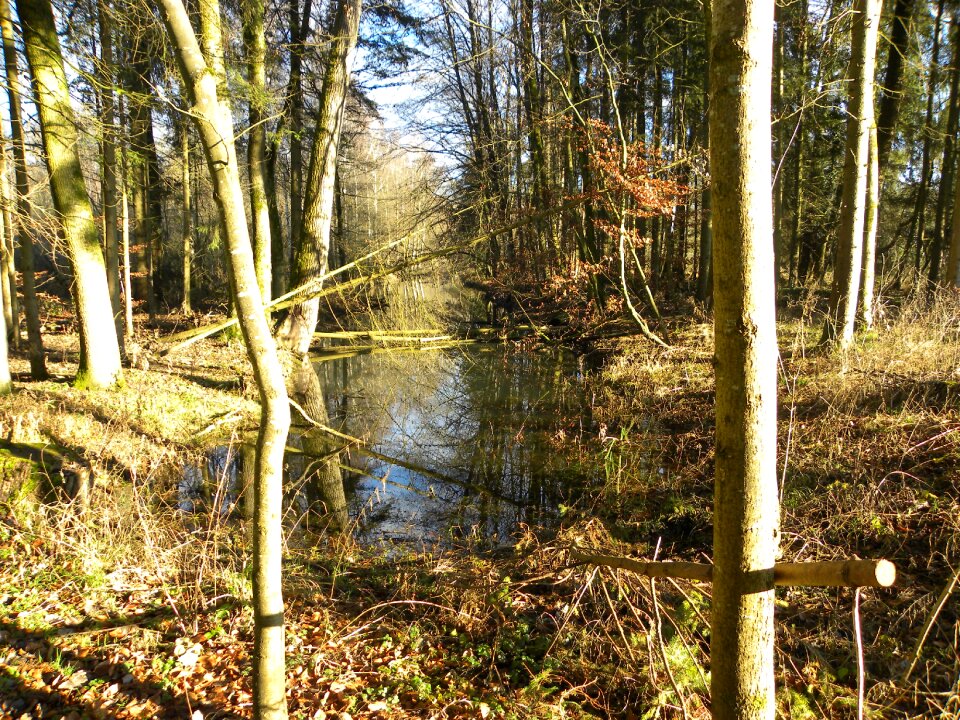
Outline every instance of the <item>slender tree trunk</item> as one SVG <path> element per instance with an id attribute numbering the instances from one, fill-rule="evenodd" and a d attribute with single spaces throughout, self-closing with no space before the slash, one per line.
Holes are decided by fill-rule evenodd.
<path id="1" fill-rule="evenodd" d="M 250 202 L 252 219 L 254 259 L 258 281 L 264 302 L 269 302 L 271 295 L 271 229 L 269 207 L 267 196 L 266 161 L 266 116 L 264 110 L 267 102 L 266 87 L 266 44 L 264 30 L 264 0 L 243 0 L 244 36 L 250 89 L 249 114 L 248 165 L 250 184 Z"/>
<path id="2" fill-rule="evenodd" d="M 7 172 L 6 139 L 0 136 L 0 211 L 2 211 L 2 243 L 0 243 L 0 265 L 0 283 L 2 283 L 2 296 L 4 317 L 8 338 L 13 348 L 18 348 L 20 343 L 19 322 L 19 307 L 16 282 L 16 271 L 14 262 L 15 246 L 13 215 Z"/>
<path id="3" fill-rule="evenodd" d="M 182 227 L 181 231 L 182 251 L 182 272 L 183 294 L 181 309 L 183 313 L 188 315 L 192 314 L 191 296 L 192 292 L 192 257 L 193 253 L 192 232 L 192 203 L 189 134 L 187 126 L 185 122 L 181 128 L 182 182 Z"/>
<path id="4" fill-rule="evenodd" d="M 30 192 L 20 102 L 20 82 L 16 47 L 9 0 L 0 0 L 0 23 L 2 34 L 13 146 L 16 197 L 16 228 L 21 260 L 21 272 L 23 281 L 24 313 L 27 327 L 28 349 L 32 379 L 40 381 L 48 377 L 42 340 L 39 308 L 35 287 L 34 246 L 28 225 L 30 216 L 29 196 Z"/>
<path id="5" fill-rule="evenodd" d="M 104 260 L 91 204 L 84 183 L 77 149 L 79 140 L 51 4 L 34 0 L 18 0 L 17 6 L 39 117 L 54 206 L 63 224 L 64 235 L 74 277 L 73 291 L 79 323 L 80 346 L 80 362 L 75 383 L 78 387 L 97 388 L 112 387 L 122 380 L 120 350 L 107 286 Z"/>
<path id="6" fill-rule="evenodd" d="M 342 120 L 349 80 L 349 60 L 357 39 L 361 6 L 360 0 L 339 0 L 332 41 L 327 59 L 322 92 L 316 120 L 316 135 L 308 174 L 302 236 L 297 244 L 294 273 L 296 286 L 319 278 L 327 270 L 336 168 Z M 313 298 L 292 307 L 281 333 L 283 344 L 298 356 L 303 356 L 308 352 L 319 314 L 319 299 Z"/>
<path id="7" fill-rule="evenodd" d="M 254 491 L 254 700 L 253 715 L 256 720 L 285 720 L 287 713 L 285 690 L 285 652 L 282 585 L 282 474 L 284 450 L 290 418 L 282 367 L 264 314 L 246 221 L 230 111 L 218 98 L 216 75 L 209 71 L 181 0 L 160 0 L 187 90 L 193 104 L 192 116 L 200 134 L 214 188 L 214 194 L 229 247 L 230 269 L 239 319 L 261 399 L 261 419 L 257 446 Z"/>
<path id="8" fill-rule="evenodd" d="M 129 182 L 129 170 L 127 160 L 127 151 L 125 143 L 121 148 L 122 156 L 122 176 L 123 180 L 120 201 L 120 215 L 123 262 L 123 280 L 125 336 L 128 341 L 132 339 L 134 333 L 133 310 L 133 296 L 131 272 L 130 235 L 128 186 Z M 124 126 L 125 122 L 122 118 L 120 126 Z"/>
<path id="9" fill-rule="evenodd" d="M 712 210 L 712 193 L 710 181 L 706 178 L 701 192 L 700 237 L 700 249 L 698 261 L 696 298 L 705 305 L 711 298 L 713 282 L 712 274 L 713 262 Z M 709 117 L 710 91 L 709 79 L 710 75 L 710 60 L 708 52 L 705 57 L 704 88 L 703 102 L 705 119 Z M 712 16 L 712 0 L 706 0 L 704 7 L 705 20 L 704 24 L 705 38 L 708 45 L 710 40 Z M 705 121 L 703 125 L 701 140 L 709 160 L 709 123 Z"/>
<path id="10" fill-rule="evenodd" d="M 867 193 L 864 235 L 864 247 L 862 261 L 862 281 L 860 286 L 858 320 L 859 326 L 864 330 L 872 330 L 874 317 L 873 313 L 876 255 L 880 191 L 880 178 L 878 143 L 878 132 L 875 124 L 870 130 Z"/>
<path id="11" fill-rule="evenodd" d="M 100 69 L 102 117 L 104 125 L 102 144 L 102 198 L 104 229 L 104 246 L 108 288 L 118 339 L 121 343 L 124 335 L 123 314 L 120 290 L 119 245 L 117 227 L 117 161 L 116 157 L 115 120 L 113 37 L 112 11 L 107 0 L 98 0 L 98 14 L 100 29 L 101 57 Z"/>
<path id="12" fill-rule="evenodd" d="M 8 345 L 6 327 L 6 303 L 1 295 L 0 300 L 4 306 L 0 315 L 0 396 L 6 395 L 12 393 L 12 379 L 9 366 L 8 351 Z"/>
<path id="13" fill-rule="evenodd" d="M 147 80 L 151 71 L 150 59 L 146 56 L 149 50 L 137 44 L 132 50 L 132 61 L 128 79 L 130 98 L 128 109 L 132 150 L 131 167 L 132 175 L 133 231 L 135 239 L 134 252 L 135 260 L 134 291 L 136 299 L 144 302 L 151 318 L 157 313 L 156 289 L 154 283 L 154 270 L 158 261 L 157 252 L 160 224 L 162 219 L 159 195 L 160 182 L 151 108 L 152 96 Z"/>
<path id="14" fill-rule="evenodd" d="M 792 286 L 799 281 L 798 263 L 800 248 L 801 219 L 803 212 L 803 186 L 805 178 L 803 170 L 806 141 L 805 110 L 808 85 L 808 60 L 809 16 L 808 0 L 801 0 L 799 9 L 795 10 L 798 27 L 797 53 L 799 57 L 800 94 L 797 103 L 797 122 L 794 134 L 794 141 L 792 191 L 789 260 L 789 281 Z"/>
<path id="15" fill-rule="evenodd" d="M 916 268 L 919 271 L 919 258 L 926 239 L 926 211 L 929 193 L 933 149 L 934 127 L 934 103 L 939 83 L 940 57 L 940 43 L 941 27 L 944 9 L 944 0 L 939 0 L 937 13 L 934 24 L 931 57 L 931 64 L 926 83 L 926 105 L 919 185 L 911 218 L 910 226 L 897 275 L 898 285 L 900 276 L 909 259 L 911 247 L 915 248 Z"/>
<path id="16" fill-rule="evenodd" d="M 894 137 L 904 93 L 904 61 L 909 40 L 909 30 L 917 0 L 896 0 L 889 39 L 890 46 L 884 78 L 880 91 L 881 95 L 877 120 L 878 150 L 878 161 L 881 174 L 885 174 L 890 150 Z"/>
<path id="17" fill-rule="evenodd" d="M 290 251 L 293 255 L 301 241 L 304 198 L 303 193 L 303 147 L 302 142 L 304 103 L 302 80 L 302 70 L 305 45 L 308 34 L 312 4 L 311 0 L 306 0 L 301 13 L 299 6 L 300 0 L 289 0 L 289 26 L 291 38 L 290 71 L 289 79 L 290 107 L 289 122 L 290 128 Z"/>
<path id="18" fill-rule="evenodd" d="M 763 0 L 714 0 L 710 49 L 710 164 L 713 181 L 713 197 L 716 402 L 716 465 L 714 519 L 714 562 L 711 634 L 711 684 L 712 710 L 715 720 L 773 720 L 776 710 L 774 686 L 774 568 L 779 538 L 779 512 L 776 467 L 777 348 L 774 305 L 774 256 L 772 239 L 770 97 L 774 3 Z"/>
<path id="19" fill-rule="evenodd" d="M 931 288 L 938 282 L 946 236 L 950 233 L 950 217 L 954 216 L 949 201 L 953 194 L 953 188 L 956 181 L 956 137 L 960 123 L 960 9 L 956 9 L 951 23 L 952 45 L 952 66 L 950 72 L 950 91 L 940 184 L 938 194 L 934 233 L 930 248 L 928 279 Z M 947 283 L 953 283 L 954 279 L 950 276 L 960 264 L 960 247 L 955 254 L 951 245 L 948 260 Z"/>
<path id="20" fill-rule="evenodd" d="M 823 331 L 823 342 L 837 341 L 842 347 L 848 346 L 853 340 L 861 275 L 866 207 L 870 127 L 874 125 L 874 84 L 873 79 L 881 0 L 856 0 L 853 11 L 852 28 L 852 50 L 848 77 L 851 85 L 848 109 L 847 134 L 843 179 L 843 187 L 833 284 L 829 308 Z"/>

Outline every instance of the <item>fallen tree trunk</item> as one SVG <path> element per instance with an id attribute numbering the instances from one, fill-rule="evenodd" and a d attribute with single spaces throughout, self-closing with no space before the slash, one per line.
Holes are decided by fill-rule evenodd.
<path id="1" fill-rule="evenodd" d="M 775 585 L 782 586 L 859 587 L 891 587 L 897 578 L 894 564 L 886 560 L 848 560 L 835 561 L 792 563 L 776 563 L 774 571 Z M 580 552 L 575 550 L 571 554 L 571 559 L 576 563 L 600 565 L 626 570 L 651 577 L 682 579 L 704 582 L 712 582 L 713 565 L 708 563 L 678 562 L 659 562 L 645 561 L 624 557 Z"/>

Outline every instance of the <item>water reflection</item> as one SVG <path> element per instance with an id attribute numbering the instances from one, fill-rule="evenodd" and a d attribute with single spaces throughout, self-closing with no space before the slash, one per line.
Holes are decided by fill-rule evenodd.
<path id="1" fill-rule="evenodd" d="M 355 533 L 362 541 L 397 540 L 405 542 L 507 544 L 520 525 L 550 525 L 564 499 L 591 479 L 596 472 L 581 464 L 576 437 L 590 426 L 589 404 L 584 396 L 581 365 L 562 351 L 523 352 L 509 347 L 479 345 L 457 350 L 361 355 L 303 365 L 293 379 L 291 397 L 304 412 L 294 411 L 285 464 L 285 525 L 290 529 Z M 204 463 L 185 467 L 179 489 L 180 508 L 186 512 L 249 513 L 254 437 L 241 444 L 218 446 L 207 453 Z M 315 429 L 311 423 L 333 426 L 366 442 L 358 448 Z"/>
<path id="2" fill-rule="evenodd" d="M 317 364 L 331 418 L 349 434 L 367 439 L 371 452 L 353 450 L 344 462 L 352 468 L 351 514 L 362 539 L 394 539 L 433 542 L 476 540 L 492 544 L 507 543 L 521 522 L 536 525 L 550 523 L 561 500 L 587 479 L 575 456 L 565 453 L 565 440 L 578 433 L 589 420 L 588 407 L 579 380 L 581 369 L 571 357 L 561 352 L 522 352 L 499 346 L 473 346 L 468 350 L 411 354 L 360 355 Z"/>

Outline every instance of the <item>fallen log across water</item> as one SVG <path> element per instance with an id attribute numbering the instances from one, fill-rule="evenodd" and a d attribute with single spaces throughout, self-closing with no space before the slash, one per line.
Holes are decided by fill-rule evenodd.
<path id="1" fill-rule="evenodd" d="M 412 237 L 413 232 L 394 240 L 360 258 L 329 271 L 314 279 L 265 304 L 265 311 L 272 314 L 313 298 L 320 298 L 336 293 L 340 293 L 446 256 L 468 249 L 505 233 L 577 207 L 588 201 L 587 196 L 568 200 L 554 208 L 528 215 L 476 236 L 464 242 L 416 255 L 383 269 L 365 270 L 364 264 L 389 250 L 395 248 Z M 237 318 L 231 318 L 215 324 L 187 330 L 164 339 L 163 343 L 172 343 L 159 352 L 161 356 L 166 356 L 205 338 L 229 328 L 238 323 Z M 333 285 L 326 285 L 327 281 L 353 270 L 358 271 L 356 276 Z"/>
<path id="2" fill-rule="evenodd" d="M 896 569 L 893 563 L 886 560 L 848 560 L 836 561 L 792 563 L 776 563 L 774 569 L 774 581 L 777 586 L 838 587 L 891 587 L 896 579 Z M 646 576 L 679 579 L 704 582 L 712 582 L 713 565 L 709 563 L 646 561 L 625 557 L 581 552 L 574 549 L 571 553 L 571 559 L 578 564 L 592 564 L 627 570 Z"/>

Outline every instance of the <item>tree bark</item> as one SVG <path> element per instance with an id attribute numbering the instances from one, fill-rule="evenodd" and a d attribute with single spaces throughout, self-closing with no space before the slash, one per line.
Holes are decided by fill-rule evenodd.
<path id="1" fill-rule="evenodd" d="M 339 0 L 330 49 L 328 53 L 321 97 L 316 120 L 315 139 L 309 167 L 301 238 L 295 238 L 294 286 L 301 285 L 323 275 L 327 269 L 332 218 L 336 168 L 343 114 L 349 81 L 349 60 L 357 39 L 361 6 L 360 0 Z M 319 300 L 311 299 L 292 307 L 281 331 L 283 345 L 300 357 L 308 352 L 319 314 Z"/>
<path id="2" fill-rule="evenodd" d="M 183 123 L 181 127 L 182 197 L 182 219 L 181 230 L 183 295 L 181 305 L 182 312 L 188 315 L 192 313 L 192 304 L 191 300 L 192 288 L 192 256 L 193 252 L 192 233 L 192 203 L 190 159 L 189 134 L 187 124 Z"/>
<path id="3" fill-rule="evenodd" d="M 99 71 L 102 119 L 104 127 L 102 141 L 102 200 L 104 231 L 104 246 L 108 289 L 118 340 L 122 341 L 124 336 L 123 311 L 121 303 L 117 202 L 117 160 L 116 156 L 114 80 L 112 75 L 114 71 L 112 10 L 108 5 L 108 0 L 98 0 L 98 16 L 100 28 L 101 60 Z"/>
<path id="4" fill-rule="evenodd" d="M 0 396 L 12 393 L 12 379 L 9 366 L 8 351 L 8 346 L 5 315 L 6 315 L 6 303 L 2 295 L 0 295 L 0 303 L 3 303 L 3 312 L 0 312 Z"/>
<path id="5" fill-rule="evenodd" d="M 874 84 L 873 79 L 881 0 L 856 0 L 853 10 L 852 27 L 852 48 L 848 80 L 850 84 L 848 110 L 847 133 L 839 227 L 834 267 L 834 276 L 829 308 L 823 330 L 823 342 L 836 342 L 842 347 L 848 346 L 853 340 L 861 275 L 866 205 L 870 129 L 874 123 Z"/>
<path id="6" fill-rule="evenodd" d="M 91 203 L 85 187 L 77 150 L 79 139 L 51 4 L 34 0 L 18 0 L 17 5 L 40 123 L 54 206 L 61 220 L 73 274 L 73 292 L 79 324 L 80 346 L 80 362 L 75 382 L 78 387 L 95 388 L 112 387 L 122 380 L 120 351 L 106 279 L 105 265 Z"/>
<path id="7" fill-rule="evenodd" d="M 904 94 L 904 61 L 909 39 L 909 30 L 917 0 L 897 0 L 893 14 L 889 43 L 889 54 L 883 81 L 880 91 L 881 95 L 877 120 L 878 162 L 881 173 L 885 173 Z"/>
<path id="8" fill-rule="evenodd" d="M 16 193 L 16 232 L 21 254 L 21 272 L 23 280 L 24 312 L 27 327 L 28 351 L 32 378 L 39 381 L 47 378 L 38 303 L 35 287 L 34 246 L 28 226 L 30 214 L 29 196 L 30 192 L 20 102 L 20 81 L 14 33 L 11 17 L 9 0 L 0 0 L 0 26 L 2 34 L 11 125 Z"/>
<path id="9" fill-rule="evenodd" d="M 931 287 L 938 283 L 945 238 L 950 227 L 949 217 L 952 213 L 949 204 L 949 198 L 953 196 L 953 189 L 956 182 L 956 137 L 960 123 L 960 9 L 956 9 L 951 23 L 952 45 L 952 60 L 950 72 L 950 91 L 940 184 L 938 193 L 934 232 L 930 248 L 928 279 Z M 955 279 L 960 270 L 960 246 L 955 250 L 951 243 L 949 249 L 946 283 L 955 284 Z"/>
<path id="10" fill-rule="evenodd" d="M 18 348 L 20 343 L 19 322 L 19 307 L 16 283 L 16 271 L 14 262 L 15 252 L 15 242 L 10 194 L 7 173 L 6 138 L 0 137 L 0 211 L 2 211 L 2 241 L 0 247 L 0 282 L 2 289 L 3 315 L 9 342 L 14 349 Z"/>
<path id="11" fill-rule="evenodd" d="M 193 105 L 191 115 L 200 134 L 214 188 L 214 194 L 229 248 L 230 270 L 239 320 L 261 399 L 261 417 L 257 446 L 254 491 L 254 699 L 253 716 L 258 720 L 285 720 L 287 713 L 285 690 L 285 652 L 282 583 L 282 475 L 284 450 L 290 419 L 289 409 L 281 363 L 265 317 L 262 299 L 257 289 L 257 279 L 246 221 L 230 111 L 218 97 L 216 76 L 208 68 L 181 0 L 160 0 L 165 20 L 173 40 L 181 72 Z"/>
<path id="12" fill-rule="evenodd" d="M 254 262 L 262 298 L 265 303 L 270 301 L 272 280 L 271 265 L 271 227 L 267 194 L 266 171 L 266 117 L 264 112 L 267 100 L 266 89 L 266 44 L 264 30 L 264 0 L 244 0 L 243 10 L 244 24 L 244 41 L 247 58 L 249 84 L 250 88 L 249 111 L 248 167 L 250 183 L 250 201 L 252 220 Z"/>
<path id="13" fill-rule="evenodd" d="M 711 639 L 711 689 L 713 717 L 717 720 L 771 720 L 775 717 L 774 670 L 774 571 L 779 535 L 779 510 L 776 471 L 777 348 L 774 305 L 774 267 L 771 171 L 770 93 L 772 70 L 773 3 L 765 0 L 714 0 L 710 49 L 710 160 L 713 200 L 716 397 L 716 465 L 714 519 L 714 576 Z"/>
<path id="14" fill-rule="evenodd" d="M 879 202 L 880 194 L 880 174 L 877 127 L 875 125 L 870 129 L 869 140 L 869 151 L 867 193 L 864 235 L 864 247 L 862 259 L 862 281 L 860 285 L 859 296 L 858 324 L 862 330 L 872 330 L 874 317 L 873 313 Z"/>

